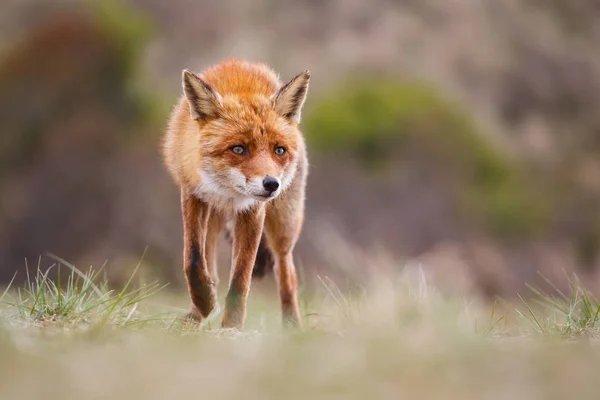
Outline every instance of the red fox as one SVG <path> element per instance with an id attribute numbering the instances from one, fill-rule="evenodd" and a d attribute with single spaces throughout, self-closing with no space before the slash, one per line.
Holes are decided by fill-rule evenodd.
<path id="1" fill-rule="evenodd" d="M 266 65 L 237 60 L 226 60 L 197 74 L 185 69 L 182 76 L 183 94 L 171 115 L 163 140 L 163 155 L 166 166 L 180 190 L 184 240 L 184 270 L 192 303 L 189 318 L 200 320 L 210 314 L 216 303 L 216 248 L 218 235 L 229 220 L 232 227 L 232 264 L 222 326 L 226 328 L 243 328 L 252 273 L 263 232 L 274 263 L 274 270 L 279 292 L 283 321 L 285 325 L 301 326 L 297 296 L 297 279 L 292 253 L 303 224 L 306 179 L 308 163 L 304 138 L 298 127 L 309 84 L 310 74 L 307 69 L 282 85 L 276 73 Z"/>

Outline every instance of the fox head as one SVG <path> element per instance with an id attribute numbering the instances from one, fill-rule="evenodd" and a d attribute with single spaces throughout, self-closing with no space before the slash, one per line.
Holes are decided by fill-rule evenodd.
<path id="1" fill-rule="evenodd" d="M 200 155 L 197 170 L 201 180 L 201 191 L 239 201 L 252 199 L 256 201 L 267 201 L 279 196 L 290 184 L 295 174 L 299 152 L 303 150 L 300 134 L 297 127 L 299 123 L 309 84 L 310 75 L 308 71 L 300 73 L 273 93 L 265 95 L 259 92 L 219 93 L 200 76 L 184 69 L 183 74 L 183 88 L 190 112 L 191 118 L 197 122 L 199 129 L 199 147 Z"/>

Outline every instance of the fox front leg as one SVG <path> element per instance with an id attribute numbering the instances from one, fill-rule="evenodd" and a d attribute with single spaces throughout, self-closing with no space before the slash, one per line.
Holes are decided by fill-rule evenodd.
<path id="1" fill-rule="evenodd" d="M 207 317 L 214 308 L 216 303 L 216 290 L 208 269 L 205 251 L 206 234 L 210 210 L 208 205 L 191 194 L 182 190 L 181 197 L 181 202 L 184 233 L 184 269 L 189 291 L 193 305 L 187 317 L 197 320 Z"/>
<path id="2" fill-rule="evenodd" d="M 256 256 L 262 233 L 265 216 L 265 208 L 263 204 L 259 204 L 253 209 L 238 213 L 235 217 L 235 222 L 233 236 L 233 246 L 232 269 L 228 294 L 227 293 L 224 315 L 222 325 L 225 328 L 243 328 L 246 312 L 246 302 L 250 287 L 252 272 Z"/>

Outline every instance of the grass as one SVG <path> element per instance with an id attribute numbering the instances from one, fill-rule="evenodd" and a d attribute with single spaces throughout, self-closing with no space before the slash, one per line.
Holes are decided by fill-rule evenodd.
<path id="1" fill-rule="evenodd" d="M 518 314 L 531 325 L 538 334 L 557 335 L 563 337 L 578 337 L 583 336 L 596 337 L 600 336 L 600 304 L 595 297 L 582 283 L 576 275 L 566 277 L 570 289 L 565 293 L 548 280 L 545 280 L 551 288 L 551 292 L 546 292 L 536 287 L 529 287 L 534 296 L 534 301 L 540 311 L 536 312 L 522 297 L 520 297 L 527 311 L 524 312 L 517 310 Z"/>
<path id="2" fill-rule="evenodd" d="M 125 326 L 146 322 L 148 321 L 136 311 L 140 303 L 165 287 L 157 283 L 145 284 L 133 289 L 132 282 L 141 263 L 137 265 L 128 281 L 120 291 L 110 290 L 106 278 L 102 279 L 103 268 L 97 271 L 90 268 L 85 274 L 64 260 L 57 258 L 58 263 L 43 271 L 38 266 L 33 277 L 29 274 L 29 268 L 25 267 L 27 279 L 24 286 L 10 291 L 14 278 L 1 296 L 0 301 L 13 312 L 7 317 L 10 321 L 28 325 L 87 328 L 103 326 L 107 324 Z M 55 268 L 58 274 L 55 280 L 49 279 L 49 275 Z"/>
<path id="3" fill-rule="evenodd" d="M 111 399 L 169 399 L 183 396 L 194 397 L 261 399 L 295 399 L 318 398 L 361 399 L 369 397 L 403 399 L 494 399 L 593 398 L 597 392 L 595 367 L 600 361 L 600 350 L 595 340 L 600 327 L 598 302 L 576 277 L 571 277 L 569 294 L 554 288 L 547 292 L 531 287 L 531 296 L 515 308 L 501 301 L 489 306 L 472 299 L 448 298 L 429 285 L 419 269 L 381 275 L 363 284 L 353 294 L 342 290 L 330 279 L 321 276 L 309 299 L 302 300 L 305 328 L 302 332 L 280 330 L 277 301 L 263 292 L 262 283 L 255 285 L 250 297 L 247 323 L 244 332 L 218 329 L 219 314 L 202 326 L 184 323 L 179 319 L 189 301 L 183 292 L 171 292 L 155 283 L 145 285 L 136 281 L 135 272 L 120 290 L 110 289 L 100 270 L 83 273 L 60 259 L 52 269 L 61 279 L 50 280 L 48 271 L 37 270 L 23 286 L 0 291 L 0 399 L 46 398 Z"/>

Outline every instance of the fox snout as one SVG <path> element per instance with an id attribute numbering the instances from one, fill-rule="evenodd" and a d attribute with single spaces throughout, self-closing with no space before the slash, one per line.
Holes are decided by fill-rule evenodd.
<path id="1" fill-rule="evenodd" d="M 229 169 L 228 177 L 224 181 L 231 182 L 238 193 L 248 197 L 250 197 L 260 201 L 266 201 L 276 197 L 280 194 L 284 186 L 280 177 L 272 176 L 276 174 L 263 173 L 256 175 L 254 174 L 250 175 L 236 168 Z"/>
<path id="2" fill-rule="evenodd" d="M 251 193 L 255 196 L 265 200 L 268 200 L 275 197 L 279 194 L 281 185 L 280 181 L 278 178 L 268 175 L 262 177 L 257 177 L 253 179 L 249 180 L 249 188 Z"/>

